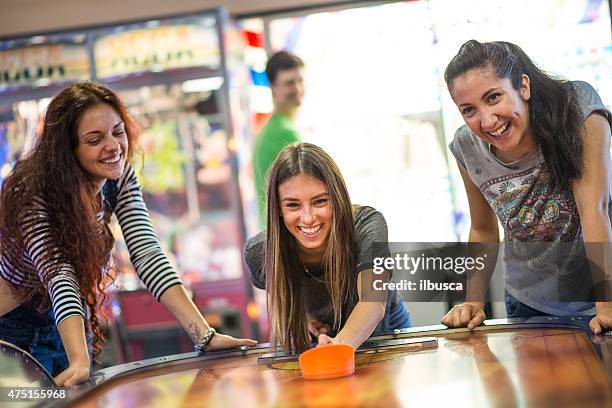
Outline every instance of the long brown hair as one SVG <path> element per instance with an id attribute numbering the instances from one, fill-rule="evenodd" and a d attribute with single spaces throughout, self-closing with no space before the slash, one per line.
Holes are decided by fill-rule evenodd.
<path id="1" fill-rule="evenodd" d="M 70 264 L 74 268 L 81 295 L 91 310 L 89 321 L 93 334 L 95 356 L 101 351 L 100 343 L 103 339 L 96 310 L 105 301 L 104 288 L 114 277 L 114 271 L 109 266 L 109 255 L 112 250 L 114 240 L 108 226 L 110 215 L 106 210 L 102 223 L 96 216 L 103 210 L 99 196 L 87 172 L 82 169 L 74 153 L 79 144 L 77 127 L 85 111 L 99 104 L 108 104 L 116 111 L 124 122 L 128 141 L 127 161 L 132 158 L 139 128 L 115 93 L 100 84 L 87 81 L 68 86 L 52 99 L 47 109 L 41 134 L 36 138 L 33 148 L 25 157 L 19 160 L 3 184 L 0 196 L 0 247 L 5 260 L 24 275 L 26 284 L 12 285 L 15 294 L 25 302 L 29 302 L 41 312 L 50 306 L 49 298 L 45 289 L 53 278 L 57 277 L 61 264 Z M 45 251 L 42 261 L 49 267 L 41 284 L 36 270 L 23 260 L 27 251 L 24 233 L 26 221 L 38 208 L 33 208 L 33 198 L 40 202 L 50 228 L 49 238 L 58 251 Z"/>
<path id="2" fill-rule="evenodd" d="M 320 147 L 307 143 L 298 143 L 284 147 L 270 169 L 267 196 L 267 228 L 264 267 L 267 281 L 268 307 L 271 320 L 273 345 L 281 344 L 285 350 L 302 351 L 309 347 L 309 335 L 302 288 L 304 269 L 299 259 L 296 240 L 287 229 L 281 216 L 278 187 L 288 179 L 303 173 L 313 177 L 325 184 L 332 207 L 332 224 L 323 258 L 324 273 L 327 289 L 331 298 L 335 329 L 339 328 L 346 316 L 343 306 L 346 302 L 350 304 L 355 301 L 354 279 L 355 255 L 354 220 L 351 202 L 345 183 L 338 167 L 331 157 Z"/>

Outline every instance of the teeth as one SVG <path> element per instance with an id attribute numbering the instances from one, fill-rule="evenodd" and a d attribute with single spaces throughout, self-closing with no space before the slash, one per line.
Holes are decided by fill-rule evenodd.
<path id="1" fill-rule="evenodd" d="M 494 132 L 488 132 L 491 136 L 496 137 L 502 136 L 500 135 L 504 132 L 505 132 L 508 127 L 510 123 L 511 122 L 507 122 L 506 124 L 496 131 Z"/>
<path id="2" fill-rule="evenodd" d="M 121 155 L 119 155 L 112 159 L 100 161 L 104 164 L 114 164 L 120 161 Z"/>
<path id="3" fill-rule="evenodd" d="M 304 227 L 299 227 L 301 231 L 308 235 L 313 235 L 317 233 L 321 229 L 321 225 L 318 225 L 320 226 L 310 228 Z"/>

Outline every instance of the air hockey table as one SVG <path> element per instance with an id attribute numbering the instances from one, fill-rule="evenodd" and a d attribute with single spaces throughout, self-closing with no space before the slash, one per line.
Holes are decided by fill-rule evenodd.
<path id="1" fill-rule="evenodd" d="M 500 407 L 530 406 L 537 407 L 555 406 L 612 407 L 612 336 L 593 336 L 590 332 L 587 319 L 580 317 L 538 317 L 527 319 L 505 319 L 489 320 L 471 332 L 466 329 L 448 329 L 443 326 L 416 327 L 369 339 L 356 353 L 356 368 L 353 376 L 327 380 L 306 380 L 301 377 L 297 357 L 272 352 L 267 343 L 250 348 L 197 354 L 189 353 L 139 361 L 99 370 L 82 386 L 69 390 L 66 399 L 43 402 L 38 406 L 84 407 L 238 407 L 280 406 L 321 407 L 403 406 Z"/>

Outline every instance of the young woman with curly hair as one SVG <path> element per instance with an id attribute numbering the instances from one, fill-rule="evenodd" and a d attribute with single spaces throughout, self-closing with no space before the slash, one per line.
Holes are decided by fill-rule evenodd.
<path id="1" fill-rule="evenodd" d="M 131 260 L 140 278 L 156 298 L 170 310 L 200 349 L 215 349 L 254 344 L 252 340 L 238 339 L 215 333 L 189 298 L 179 278 L 162 251 L 154 231 L 130 160 L 135 150 L 138 128 L 122 103 L 112 91 L 102 85 L 87 81 L 67 87 L 50 102 L 44 120 L 44 126 L 31 152 L 18 162 L 3 184 L 0 196 L 0 338 L 11 342 L 30 352 L 53 375 L 58 385 L 71 386 L 87 380 L 90 370 L 89 337 L 93 337 L 93 355 L 99 353 L 101 336 L 96 311 L 104 299 L 104 288 L 114 278 L 109 262 L 114 241 L 108 225 L 111 215 L 116 214 L 130 253 Z"/>

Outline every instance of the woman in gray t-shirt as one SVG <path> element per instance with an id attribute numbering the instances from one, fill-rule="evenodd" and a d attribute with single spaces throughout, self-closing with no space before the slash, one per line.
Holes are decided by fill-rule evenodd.
<path id="1" fill-rule="evenodd" d="M 409 327 L 410 323 L 408 313 L 396 293 L 372 289 L 374 279 L 387 280 L 389 271 L 379 275 L 373 274 L 373 258 L 388 257 L 387 228 L 382 214 L 370 207 L 353 207 L 342 175 L 331 157 L 319 147 L 308 143 L 297 143 L 288 146 L 281 151 L 270 170 L 267 192 L 267 229 L 249 240 L 245 249 L 245 260 L 251 272 L 253 285 L 267 291 L 273 343 L 282 345 L 285 350 L 302 351 L 309 347 L 311 335 L 317 338 L 319 344 L 334 343 L 350 344 L 357 348 L 373 333 Z"/>
<path id="2" fill-rule="evenodd" d="M 604 297 L 593 298 L 593 277 L 597 278 L 595 271 L 604 269 L 603 248 L 607 249 L 611 241 L 609 172 L 611 115 L 593 88 L 587 83 L 556 80 L 543 73 L 518 46 L 505 42 L 480 43 L 472 39 L 464 44 L 445 70 L 445 79 L 450 93 L 466 124 L 457 131 L 449 147 L 457 160 L 467 193 L 471 217 L 470 242 L 499 242 L 498 221 L 502 225 L 505 239 L 502 257 L 506 283 L 506 306 L 509 317 L 528 317 L 536 315 L 595 315 L 589 325 L 595 334 L 612 327 L 612 304 Z M 450 327 L 466 326 L 473 328 L 485 319 L 482 300 L 487 278 L 485 274 L 468 289 L 469 301 L 454 307 L 441 322 Z"/>

